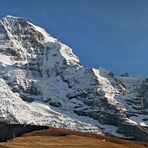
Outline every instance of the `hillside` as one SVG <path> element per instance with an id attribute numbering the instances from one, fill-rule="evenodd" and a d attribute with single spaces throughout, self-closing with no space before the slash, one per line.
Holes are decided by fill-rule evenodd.
<path id="1" fill-rule="evenodd" d="M 122 140 L 120 139 L 97 135 L 92 134 L 88 133 L 75 132 L 70 130 L 63 129 L 49 128 L 51 129 L 36 131 L 29 133 L 26 134 L 20 137 L 18 137 L 14 139 L 4 143 L 0 143 L 0 147 L 11 148 L 56 148 L 101 148 L 146 148 L 148 147 L 148 143 L 132 142 L 133 141 Z"/>

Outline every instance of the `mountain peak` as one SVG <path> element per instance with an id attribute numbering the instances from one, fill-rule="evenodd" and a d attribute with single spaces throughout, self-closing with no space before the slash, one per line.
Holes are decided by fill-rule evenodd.
<path id="1" fill-rule="evenodd" d="M 19 20 L 17 19 L 24 20 L 24 18 L 22 17 L 17 17 L 19 16 L 15 17 L 17 16 L 7 15 L 2 18 L 3 20 L 8 19 Z"/>
<path id="2" fill-rule="evenodd" d="M 146 133 L 144 129 L 148 126 L 146 116 L 145 118 L 147 103 L 147 98 L 148 94 L 147 92 L 148 86 L 143 77 L 138 78 L 124 77 L 119 78 L 114 76 L 112 73 L 104 69 L 99 70 L 86 68 L 80 64 L 79 60 L 76 55 L 72 52 L 72 49 L 58 40 L 50 36 L 44 29 L 33 24 L 20 17 L 6 16 L 0 23 L 0 73 L 0 87 L 9 89 L 5 90 L 0 88 L 0 120 L 5 119 L 5 118 L 22 124 L 26 124 L 48 125 L 56 127 L 62 127 L 84 131 L 100 132 L 100 127 L 104 133 L 110 134 L 116 136 L 124 137 L 123 134 L 128 137 L 134 137 L 138 139 L 137 136 L 140 131 L 144 137 L 147 137 Z M 127 127 L 133 131 L 127 133 Z M 24 116 L 24 110 L 27 115 L 28 116 Z M 144 91 L 140 90 L 145 87 Z M 117 125 L 121 125 L 118 128 Z"/>

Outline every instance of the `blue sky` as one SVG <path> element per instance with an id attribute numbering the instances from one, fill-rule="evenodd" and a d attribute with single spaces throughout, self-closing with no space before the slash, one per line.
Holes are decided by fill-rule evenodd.
<path id="1" fill-rule="evenodd" d="M 148 75 L 148 18 L 148 0 L 0 0 L 0 18 L 4 17 L 6 15 L 21 16 L 25 18 L 35 24 L 41 26 L 46 29 L 48 33 L 55 37 L 59 39 L 66 44 L 73 48 L 74 53 L 80 58 L 82 64 L 88 67 L 96 67 L 94 68 L 104 67 L 112 71 L 116 74 L 120 74 L 124 72 L 129 72 L 135 74 L 141 74 Z"/>

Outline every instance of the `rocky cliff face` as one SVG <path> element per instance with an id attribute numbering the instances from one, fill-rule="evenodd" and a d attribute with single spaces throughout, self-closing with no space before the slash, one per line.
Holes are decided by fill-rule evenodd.
<path id="1" fill-rule="evenodd" d="M 43 29 L 21 18 L 17 17 L 7 16 L 0 21 L 0 91 L 0 116 L 1 120 L 9 120 L 25 124 L 49 125 L 55 127 L 63 127 L 77 130 L 97 132 L 101 134 L 105 133 L 120 137 L 129 137 L 141 140 L 146 140 L 148 123 L 147 114 L 147 85 L 145 84 L 146 78 L 142 77 L 115 77 L 108 71 L 104 69 L 89 69 L 80 64 L 79 60 L 75 54 L 73 54 L 72 49 L 51 36 Z M 136 126 L 141 131 L 143 131 L 143 138 L 136 138 L 136 131 L 131 136 L 127 132 L 127 125 L 134 127 Z"/>

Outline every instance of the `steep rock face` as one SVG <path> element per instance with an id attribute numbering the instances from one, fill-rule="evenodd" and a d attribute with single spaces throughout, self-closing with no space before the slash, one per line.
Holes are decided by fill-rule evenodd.
<path id="1" fill-rule="evenodd" d="M 128 91 L 128 93 L 123 96 L 118 96 L 117 99 L 118 100 L 126 107 L 127 121 L 122 122 L 119 126 L 118 132 L 123 133 L 127 133 L 127 135 L 131 135 L 132 136 L 136 139 L 143 139 L 146 141 L 148 141 L 148 110 L 146 100 L 147 102 L 147 95 L 146 97 L 147 89 L 147 78 L 146 78 L 142 76 L 130 76 L 126 77 L 118 77 L 119 80 L 123 82 L 126 87 Z"/>
<path id="2" fill-rule="evenodd" d="M 146 80 L 142 81 L 141 88 L 140 86 L 139 93 L 140 93 L 142 98 L 141 99 L 141 103 L 142 107 L 146 109 L 147 107 L 148 109 L 148 79 L 144 79 Z"/>
<path id="3" fill-rule="evenodd" d="M 0 21 L 0 72 L 1 81 L 6 84 L 9 102 L 13 102 L 9 104 L 9 109 L 3 108 L 1 116 L 7 119 L 13 120 L 20 123 L 27 123 L 43 125 L 49 125 L 57 127 L 64 127 L 79 130 L 85 130 L 86 129 L 94 132 L 98 130 L 100 134 L 100 128 L 106 133 L 118 136 L 123 136 L 115 132 L 123 122 L 130 124 L 131 119 L 128 118 L 130 113 L 126 106 L 127 102 L 122 102 L 123 98 L 127 97 L 132 93 L 136 94 L 135 89 L 127 88 L 133 86 L 127 86 L 125 81 L 121 82 L 121 78 L 116 78 L 108 71 L 104 69 L 89 69 L 80 64 L 79 60 L 76 55 L 73 54 L 72 49 L 52 37 L 43 29 L 30 23 L 22 18 L 17 17 L 7 16 Z M 22 115 L 25 111 L 31 118 L 26 118 Z M 143 98 L 147 98 L 145 93 L 143 93 Z M 15 107 L 21 109 L 18 111 L 13 107 Z M 5 93 L 5 88 L 1 93 L 1 94 Z M 42 117 L 42 122 L 38 119 Z M 26 109 L 22 111 L 21 107 Z M 42 109 L 41 113 L 37 112 Z M 147 124 L 143 121 L 145 125 L 146 128 Z M 133 91 L 129 94 L 129 90 Z M 53 115 L 53 123 L 51 119 Z M 29 122 L 34 120 L 36 122 Z M 61 126 L 61 119 L 63 122 Z M 3 103 L 0 103 L 2 107 Z M 61 116 L 64 116 L 63 120 Z M 123 129 L 121 133 L 124 133 Z"/>

